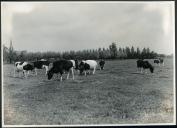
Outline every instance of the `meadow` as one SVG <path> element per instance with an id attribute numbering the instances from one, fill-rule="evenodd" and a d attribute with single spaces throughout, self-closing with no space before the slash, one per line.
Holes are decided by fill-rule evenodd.
<path id="1" fill-rule="evenodd" d="M 80 124 L 78 125 L 87 124 L 89 125 L 94 124 L 135 124 L 168 123 L 174 123 L 174 85 L 173 81 L 174 77 L 173 72 L 173 59 L 164 59 L 165 65 L 161 66 L 155 65 L 152 60 L 149 60 L 155 67 L 154 73 L 151 74 L 149 70 L 143 74 L 137 72 L 136 63 L 136 59 L 129 59 L 125 60 L 114 60 L 106 61 L 105 68 L 104 70 L 96 69 L 96 74 L 87 76 L 79 75 L 75 70 L 75 80 L 72 80 L 71 75 L 69 80 L 66 80 L 66 74 L 65 74 L 61 83 L 56 74 L 52 80 L 48 80 L 44 70 L 40 70 L 37 76 L 31 73 L 27 79 L 17 76 L 13 77 L 13 64 L 3 64 L 3 98 L 4 102 L 3 106 L 4 110 L 4 124 L 7 125 L 71 125 Z"/>

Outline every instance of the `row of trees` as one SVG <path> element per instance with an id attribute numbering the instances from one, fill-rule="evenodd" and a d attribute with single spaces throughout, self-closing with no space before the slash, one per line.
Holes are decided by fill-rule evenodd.
<path id="1" fill-rule="evenodd" d="M 44 58 L 50 60 L 51 58 L 56 59 L 80 59 L 78 60 L 85 59 L 134 59 L 143 58 L 150 59 L 155 58 L 159 55 L 153 51 L 149 51 L 151 50 L 148 48 L 143 48 L 142 51 L 138 48 L 135 49 L 133 46 L 131 48 L 127 47 L 123 48 L 119 47 L 119 48 L 117 47 L 115 42 L 112 43 L 109 47 L 110 48 L 102 48 L 86 50 L 78 51 L 74 51 L 58 52 L 34 52 L 20 51 L 16 51 L 14 50 L 12 45 L 12 41 L 10 42 L 10 46 L 8 49 L 4 44 L 3 47 L 3 61 L 7 63 L 11 63 L 15 61 L 33 61 L 35 60 Z"/>

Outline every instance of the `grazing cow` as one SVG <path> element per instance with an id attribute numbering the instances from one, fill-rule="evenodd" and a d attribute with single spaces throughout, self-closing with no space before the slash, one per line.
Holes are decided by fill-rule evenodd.
<path id="1" fill-rule="evenodd" d="M 71 70 L 73 78 L 74 81 L 73 63 L 71 61 L 67 60 L 60 60 L 53 62 L 53 64 L 52 68 L 47 72 L 49 73 L 47 73 L 49 81 L 53 76 L 54 73 L 58 74 L 59 72 L 61 76 L 60 78 L 60 81 L 62 81 L 62 75 L 65 71 L 68 72 L 67 76 L 67 80 L 69 77 L 69 73 Z"/>
<path id="2" fill-rule="evenodd" d="M 38 61 L 32 62 L 34 65 L 34 67 L 36 75 L 37 75 L 37 69 L 40 69 L 45 68 L 46 72 L 46 74 L 45 72 L 46 76 L 49 69 L 49 66 L 50 62 L 46 60 L 42 60 Z"/>
<path id="3" fill-rule="evenodd" d="M 154 67 L 147 61 L 145 61 L 140 59 L 138 60 L 137 61 L 137 68 L 141 70 L 141 73 L 143 68 L 144 70 L 149 68 L 150 72 L 153 73 L 154 69 Z"/>
<path id="4" fill-rule="evenodd" d="M 15 65 L 14 70 L 14 78 L 15 76 L 15 72 L 17 71 L 18 72 L 22 71 L 25 77 L 26 79 L 27 77 L 27 70 L 29 75 L 29 71 L 31 70 L 31 72 L 34 68 L 33 64 L 26 62 L 15 62 L 15 64 L 14 67 Z M 19 76 L 20 78 L 20 73 Z"/>
<path id="5" fill-rule="evenodd" d="M 164 60 L 161 58 L 158 59 L 156 59 L 155 58 L 154 63 L 159 64 L 160 67 L 160 64 L 163 64 L 164 67 Z"/>
<path id="6" fill-rule="evenodd" d="M 100 66 L 100 70 L 103 70 L 104 69 L 105 61 L 104 60 L 100 60 L 99 64 Z"/>
<path id="7" fill-rule="evenodd" d="M 93 70 L 93 74 L 94 74 L 97 66 L 97 62 L 94 60 L 88 60 L 84 61 L 81 61 L 81 63 L 79 65 L 80 74 L 82 74 L 84 70 L 85 75 L 86 77 L 87 72 L 90 73 L 91 68 Z"/>

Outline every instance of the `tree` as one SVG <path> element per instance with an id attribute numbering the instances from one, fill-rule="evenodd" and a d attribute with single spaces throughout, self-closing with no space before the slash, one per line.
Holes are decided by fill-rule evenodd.
<path id="1" fill-rule="evenodd" d="M 27 51 L 23 50 L 24 51 L 21 51 L 18 59 L 21 61 L 25 61 L 27 56 Z"/>
<path id="2" fill-rule="evenodd" d="M 109 47 L 111 56 L 111 59 L 116 59 L 117 57 L 117 48 L 116 43 L 113 42 Z"/>
<path id="3" fill-rule="evenodd" d="M 150 49 L 148 47 L 146 50 L 146 58 L 149 59 L 150 59 Z"/>
<path id="4" fill-rule="evenodd" d="M 8 60 L 8 58 L 9 54 L 8 56 L 9 52 L 9 50 L 3 43 L 3 62 L 7 62 Z"/>
<path id="5" fill-rule="evenodd" d="M 104 52 L 105 51 L 101 50 L 101 48 L 98 49 L 99 59 L 103 59 L 104 57 Z"/>
<path id="6" fill-rule="evenodd" d="M 140 47 L 137 47 L 136 54 L 136 58 L 140 58 L 141 52 L 139 48 Z"/>
<path id="7" fill-rule="evenodd" d="M 146 48 L 143 48 L 141 55 L 141 58 L 144 59 L 146 58 L 146 52 L 147 54 Z"/>
<path id="8" fill-rule="evenodd" d="M 131 57 L 131 55 L 130 48 L 128 47 L 125 48 L 125 52 L 126 54 L 128 59 L 132 58 Z"/>
<path id="9" fill-rule="evenodd" d="M 132 59 L 135 58 L 135 53 L 136 55 L 133 45 L 131 48 L 131 57 Z"/>
<path id="10" fill-rule="evenodd" d="M 10 42 L 9 51 L 9 57 L 8 57 L 9 59 L 10 65 L 14 59 L 14 52 L 12 43 L 12 39 Z"/>

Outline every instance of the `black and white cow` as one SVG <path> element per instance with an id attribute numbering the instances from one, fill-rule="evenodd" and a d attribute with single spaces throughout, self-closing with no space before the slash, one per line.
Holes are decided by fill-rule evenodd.
<path id="1" fill-rule="evenodd" d="M 31 71 L 34 70 L 34 66 L 33 66 L 34 65 L 28 62 L 15 62 L 15 65 L 14 65 L 14 77 L 15 77 L 15 72 L 17 71 L 19 73 L 19 77 L 20 77 L 20 71 L 22 71 L 26 79 L 27 78 L 27 74 L 29 74 L 29 71 Z M 28 73 L 27 73 L 28 72 Z"/>
<path id="2" fill-rule="evenodd" d="M 49 66 L 50 62 L 46 60 L 41 60 L 33 62 L 32 62 L 34 65 L 34 67 L 36 75 L 37 75 L 37 70 L 39 69 L 43 69 L 44 67 L 46 71 L 45 75 L 46 73 L 46 76 L 49 69 Z"/>
<path id="3" fill-rule="evenodd" d="M 68 72 L 67 77 L 68 80 L 70 71 L 72 72 L 73 81 L 74 79 L 74 78 L 73 63 L 69 60 L 59 60 L 54 62 L 53 61 L 53 66 L 52 67 L 48 72 L 47 74 L 48 76 L 49 81 L 53 76 L 53 74 L 57 74 L 60 73 L 60 81 L 62 81 L 62 76 L 64 72 Z"/>
<path id="4" fill-rule="evenodd" d="M 82 75 L 83 71 L 86 77 L 87 73 L 90 73 L 90 70 L 93 70 L 92 74 L 93 73 L 94 75 L 96 70 L 97 64 L 98 63 L 94 60 L 87 60 L 85 61 L 81 61 L 79 65 L 80 75 L 81 73 Z"/>
<path id="5" fill-rule="evenodd" d="M 137 67 L 139 71 L 140 69 L 142 74 L 142 69 L 145 69 L 143 70 L 148 69 L 149 69 L 152 74 L 154 70 L 154 68 L 149 62 L 145 60 L 140 59 L 138 60 L 137 61 Z"/>
<path id="6" fill-rule="evenodd" d="M 99 62 L 100 70 L 103 70 L 104 69 L 105 61 L 104 60 L 100 60 Z"/>
<path id="7" fill-rule="evenodd" d="M 158 59 L 156 59 L 155 58 L 154 63 L 159 64 L 160 67 L 160 64 L 163 64 L 164 67 L 164 60 L 161 58 Z"/>

